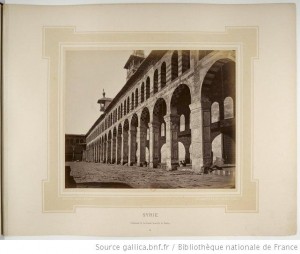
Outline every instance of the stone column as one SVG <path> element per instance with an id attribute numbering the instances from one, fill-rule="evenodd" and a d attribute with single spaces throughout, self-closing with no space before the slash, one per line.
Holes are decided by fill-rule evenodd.
<path id="1" fill-rule="evenodd" d="M 98 152 L 98 161 L 100 164 L 101 160 L 101 143 L 99 143 L 98 148 L 99 149 Z"/>
<path id="2" fill-rule="evenodd" d="M 172 170 L 177 169 L 178 163 L 178 135 L 179 117 L 178 115 L 174 115 L 170 114 L 165 116 L 164 115 L 164 119 L 166 124 L 166 164 L 167 170 Z"/>
<path id="3" fill-rule="evenodd" d="M 96 158 L 95 162 L 98 162 L 98 143 L 96 146 Z"/>
<path id="4" fill-rule="evenodd" d="M 111 163 L 111 140 L 108 140 L 107 143 L 107 163 Z"/>
<path id="5" fill-rule="evenodd" d="M 211 105 L 209 102 L 209 105 L 204 107 L 202 106 L 202 131 L 203 153 L 203 166 L 208 167 L 212 165 L 212 151 L 211 132 Z"/>
<path id="6" fill-rule="evenodd" d="M 114 163 L 117 164 L 118 164 L 118 155 L 119 157 L 118 146 L 119 146 L 118 143 L 118 135 L 117 133 L 115 140 L 116 140 L 115 151 L 115 159 Z"/>
<path id="7" fill-rule="evenodd" d="M 96 148 L 96 161 L 95 161 L 97 164 L 98 160 L 98 154 L 99 148 L 97 143 Z"/>
<path id="8" fill-rule="evenodd" d="M 111 162 L 112 164 L 116 163 L 116 146 L 117 148 L 116 141 L 116 137 L 113 137 L 112 141 L 113 139 L 112 152 L 112 158 Z"/>
<path id="9" fill-rule="evenodd" d="M 182 51 L 178 51 L 178 76 L 182 75 Z"/>
<path id="10" fill-rule="evenodd" d="M 104 162 L 107 163 L 107 141 L 104 141 L 104 149 L 103 154 L 104 158 Z"/>
<path id="11" fill-rule="evenodd" d="M 95 162 L 95 156 L 96 152 L 95 149 L 96 151 L 96 146 L 94 144 L 93 149 L 93 162 Z"/>
<path id="12" fill-rule="evenodd" d="M 94 161 L 93 160 L 93 146 L 91 146 L 90 151 L 90 162 Z"/>
<path id="13" fill-rule="evenodd" d="M 97 162 L 97 157 L 98 147 L 96 142 L 95 147 L 95 155 L 94 162 Z"/>
<path id="14" fill-rule="evenodd" d="M 101 162 L 101 144 L 99 140 L 98 149 L 98 163 Z"/>
<path id="15" fill-rule="evenodd" d="M 114 138 L 112 137 L 110 141 L 110 164 L 113 164 L 113 160 L 114 148 Z"/>
<path id="16" fill-rule="evenodd" d="M 94 162 L 94 145 L 91 150 L 91 162 Z"/>
<path id="17" fill-rule="evenodd" d="M 94 162 L 94 145 L 92 148 L 91 158 L 91 162 Z"/>
<path id="18" fill-rule="evenodd" d="M 91 150 L 91 162 L 94 162 L 94 145 Z"/>
<path id="19" fill-rule="evenodd" d="M 102 154 L 103 152 L 102 159 L 103 163 L 107 162 L 106 161 L 106 143 L 104 140 L 102 146 L 103 144 Z"/>
<path id="20" fill-rule="evenodd" d="M 144 163 L 146 158 L 145 157 L 146 150 L 147 132 L 147 127 L 145 126 L 143 126 L 138 128 L 137 142 L 138 144 L 138 152 L 137 165 L 139 166 L 143 166 Z"/>
<path id="21" fill-rule="evenodd" d="M 103 150 L 104 146 L 103 148 L 103 143 L 101 143 L 100 146 L 100 162 L 103 162 Z"/>
<path id="22" fill-rule="evenodd" d="M 100 164 L 101 160 L 101 156 L 102 146 L 100 142 L 99 145 L 99 154 L 98 152 L 99 156 L 98 159 L 99 157 L 98 161 Z"/>
<path id="23" fill-rule="evenodd" d="M 122 135 L 122 150 L 121 161 L 121 165 L 128 163 L 128 131 L 124 131 Z"/>
<path id="24" fill-rule="evenodd" d="M 207 113 L 202 112 L 201 102 L 196 102 L 189 105 L 191 111 L 190 116 L 191 139 L 191 154 L 190 154 L 192 162 L 192 166 L 193 170 L 200 172 L 201 172 L 202 169 L 201 169 L 204 164 L 204 160 L 203 147 L 204 147 L 203 140 L 204 133 L 203 132 L 208 130 L 204 129 L 202 125 L 203 118 L 205 115 L 206 121 L 210 122 L 210 112 L 208 116 Z M 209 143 L 210 141 L 210 134 L 209 136 Z"/>
<path id="25" fill-rule="evenodd" d="M 117 151 L 116 159 L 116 163 L 119 164 L 120 164 L 122 156 L 122 134 L 119 134 L 117 137 L 117 147 L 116 151 Z"/>
<path id="26" fill-rule="evenodd" d="M 93 143 L 92 152 L 92 162 L 94 162 L 95 154 L 95 147 Z"/>
<path id="27" fill-rule="evenodd" d="M 132 166 L 135 162 L 136 164 L 135 158 L 136 160 L 136 129 L 137 128 L 133 127 L 134 128 L 130 127 L 133 128 L 129 130 L 129 152 L 128 161 L 128 165 Z"/>
<path id="28" fill-rule="evenodd" d="M 158 122 L 151 122 L 153 123 L 149 123 L 149 158 L 150 156 L 149 163 L 149 167 L 152 168 L 156 168 L 159 162 L 160 144 L 160 131 L 159 133 L 160 123 Z"/>

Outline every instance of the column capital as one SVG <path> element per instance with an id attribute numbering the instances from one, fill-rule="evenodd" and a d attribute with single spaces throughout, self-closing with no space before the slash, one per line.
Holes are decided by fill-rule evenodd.
<path id="1" fill-rule="evenodd" d="M 193 103 L 190 104 L 189 107 L 191 111 L 198 110 L 196 109 L 201 109 L 202 107 L 200 100 L 198 101 L 197 101 Z"/>
<path id="2" fill-rule="evenodd" d="M 137 129 L 137 127 L 133 126 L 129 126 L 129 128 L 128 132 L 130 132 L 134 131 L 134 133 Z"/>
<path id="3" fill-rule="evenodd" d="M 180 116 L 176 114 L 177 115 L 173 114 L 168 114 L 164 116 L 165 123 L 166 122 L 175 122 L 179 121 Z"/>
<path id="4" fill-rule="evenodd" d="M 141 131 L 142 131 L 146 132 L 147 130 L 147 126 L 140 126 L 137 128 Z"/>
<path id="5" fill-rule="evenodd" d="M 160 127 L 161 123 L 157 121 L 153 121 L 148 123 L 149 128 L 151 128 L 154 127 L 152 128 L 159 127 Z"/>

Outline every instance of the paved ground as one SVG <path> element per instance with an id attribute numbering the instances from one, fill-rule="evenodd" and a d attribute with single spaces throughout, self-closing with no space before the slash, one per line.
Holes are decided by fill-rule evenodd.
<path id="1" fill-rule="evenodd" d="M 71 170 L 71 176 L 73 176 L 76 183 L 82 187 L 119 188 L 199 188 L 234 188 L 234 174 L 228 175 L 219 175 L 213 174 L 205 175 L 197 173 L 187 169 L 181 169 L 173 171 L 168 171 L 161 169 L 152 169 L 144 167 L 133 167 L 117 165 L 110 165 L 98 163 L 76 162 L 67 162 L 65 166 L 70 166 Z"/>

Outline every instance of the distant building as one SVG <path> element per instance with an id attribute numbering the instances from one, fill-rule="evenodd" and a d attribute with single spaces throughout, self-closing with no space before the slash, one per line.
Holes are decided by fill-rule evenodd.
<path id="1" fill-rule="evenodd" d="M 85 160 L 86 140 L 85 135 L 78 135 L 70 134 L 66 134 L 65 137 L 65 161 L 80 161 Z"/>
<path id="2" fill-rule="evenodd" d="M 113 99 L 106 98 L 104 93 L 103 98 L 99 100 L 101 114 L 86 135 L 87 146 L 86 155 L 86 161 L 126 165 L 148 166 L 154 168 L 162 166 L 169 170 L 174 169 L 181 163 L 190 164 L 194 170 L 201 170 L 203 166 L 211 166 L 215 160 L 227 164 L 235 164 L 235 129 L 236 81 L 235 50 L 153 50 L 146 58 L 142 50 L 136 50 L 129 58 L 124 67 L 127 71 L 127 78 L 123 87 Z"/>

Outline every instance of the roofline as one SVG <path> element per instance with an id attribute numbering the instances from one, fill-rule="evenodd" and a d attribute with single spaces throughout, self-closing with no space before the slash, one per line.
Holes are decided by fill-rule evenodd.
<path id="1" fill-rule="evenodd" d="M 66 132 L 65 136 L 69 135 L 70 136 L 80 136 L 85 137 L 87 135 L 85 134 L 67 134 Z"/>
<path id="2" fill-rule="evenodd" d="M 114 99 L 105 97 L 100 99 L 96 102 L 99 103 L 102 101 L 111 101 Z"/>
<path id="3" fill-rule="evenodd" d="M 106 109 L 105 112 L 108 112 L 123 94 L 124 91 L 126 90 L 137 80 L 139 76 L 145 69 L 144 69 L 151 60 L 153 60 L 157 54 L 158 53 L 162 53 L 162 52 L 164 53 L 160 55 L 158 60 L 168 51 L 166 50 L 154 50 L 150 52 L 150 53 L 144 60 L 134 74 L 127 80 L 125 84 L 113 99 Z"/>
<path id="4" fill-rule="evenodd" d="M 146 58 L 144 57 L 139 56 L 132 54 L 131 54 L 129 58 L 126 63 L 125 62 L 124 68 L 127 69 L 129 64 L 132 60 L 136 58 L 136 59 L 143 60 Z"/>
<path id="5" fill-rule="evenodd" d="M 116 103 L 126 90 L 130 88 L 138 78 L 140 74 L 144 72 L 146 66 L 153 60 L 157 57 L 157 61 L 161 59 L 166 53 L 169 50 L 152 50 L 148 56 L 143 60 L 139 67 L 133 75 L 128 79 L 124 85 L 110 103 L 107 107 L 103 114 L 100 115 L 100 116 L 95 122 L 89 130 L 86 135 L 87 138 L 89 134 L 90 134 L 95 127 L 105 116 L 109 111 Z"/>
<path id="6" fill-rule="evenodd" d="M 104 117 L 106 113 L 104 113 L 106 112 L 102 113 L 90 128 L 86 134 L 85 137 L 86 135 L 86 139 L 87 137 L 92 131 L 95 127 Z"/>

